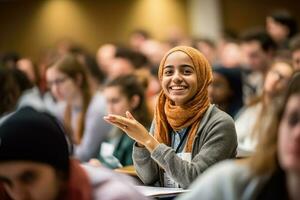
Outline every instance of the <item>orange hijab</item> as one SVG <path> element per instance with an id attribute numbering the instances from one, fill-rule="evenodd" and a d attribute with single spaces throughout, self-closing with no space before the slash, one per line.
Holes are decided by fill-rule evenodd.
<path id="1" fill-rule="evenodd" d="M 197 77 L 197 92 L 195 96 L 191 99 L 183 106 L 177 106 L 165 95 L 163 91 L 160 92 L 155 110 L 155 127 L 154 136 L 160 143 L 164 143 L 170 146 L 171 144 L 171 138 L 169 134 L 170 130 L 179 130 L 191 126 L 187 140 L 185 148 L 185 152 L 191 152 L 193 142 L 202 118 L 204 114 L 209 107 L 210 103 L 208 96 L 208 86 L 212 80 L 212 72 L 211 67 L 206 58 L 197 50 L 191 47 L 183 46 L 179 46 L 173 48 L 166 53 L 161 62 L 159 68 L 158 75 L 160 82 L 162 81 L 164 64 L 168 56 L 172 53 L 176 51 L 181 51 L 188 55 L 192 60 Z"/>

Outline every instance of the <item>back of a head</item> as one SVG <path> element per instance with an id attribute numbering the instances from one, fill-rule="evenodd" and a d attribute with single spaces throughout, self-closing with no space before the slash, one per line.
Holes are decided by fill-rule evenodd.
<path id="1" fill-rule="evenodd" d="M 128 48 L 122 47 L 118 47 L 116 51 L 115 57 L 118 58 L 123 58 L 129 61 L 134 67 L 136 69 L 140 68 L 149 64 L 149 62 L 147 58 L 144 54 L 141 53 Z"/>
<path id="2" fill-rule="evenodd" d="M 288 38 L 290 38 L 294 36 L 298 31 L 297 21 L 294 18 L 288 11 L 284 10 L 276 10 L 278 11 L 274 11 L 269 17 L 270 17 L 275 21 L 288 28 L 289 30 Z"/>
<path id="3" fill-rule="evenodd" d="M 240 37 L 241 42 L 244 43 L 255 41 L 256 41 L 260 44 L 262 48 L 265 52 L 272 51 L 276 50 L 276 44 L 272 38 L 267 34 L 267 32 L 261 29 L 253 28 L 255 29 L 251 29 L 244 32 Z"/>
<path id="4" fill-rule="evenodd" d="M 295 35 L 290 41 L 289 46 L 289 47 L 292 53 L 296 51 L 300 51 L 300 34 Z"/>
<path id="5" fill-rule="evenodd" d="M 74 55 L 70 54 L 66 54 L 58 58 L 51 66 L 51 67 L 55 67 L 57 69 L 61 72 L 67 75 L 71 78 L 75 80 L 76 80 L 76 77 L 80 74 L 84 76 L 85 79 L 86 77 L 86 72 L 84 66 L 82 65 L 81 64 Z"/>
<path id="6" fill-rule="evenodd" d="M 243 90 L 242 85 L 242 72 L 240 68 L 227 68 L 223 66 L 218 66 L 213 69 L 213 72 L 218 73 L 222 75 L 226 78 L 228 82 L 230 87 L 234 93 L 233 97 L 239 99 L 239 101 L 242 101 Z"/>
<path id="7" fill-rule="evenodd" d="M 4 113 L 12 111 L 15 108 L 20 97 L 24 91 L 31 88 L 32 86 L 31 82 L 29 80 L 25 74 L 21 71 L 17 69 L 7 69 L 3 68 L 5 69 L 0 69 L 0 115 L 4 114 Z"/>
<path id="8" fill-rule="evenodd" d="M 69 167 L 69 157 L 68 144 L 64 134 L 64 132 L 60 125 L 55 118 L 45 113 L 41 113 L 29 107 L 24 107 L 9 115 L 0 125 L 0 162 L 17 161 L 29 161 L 51 165 L 56 170 L 64 172 L 68 175 Z"/>

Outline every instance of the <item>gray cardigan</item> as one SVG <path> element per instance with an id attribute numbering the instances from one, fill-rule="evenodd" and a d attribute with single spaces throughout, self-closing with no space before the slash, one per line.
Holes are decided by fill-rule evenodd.
<path id="1" fill-rule="evenodd" d="M 161 186 L 163 186 L 163 170 L 183 188 L 186 188 L 201 174 L 210 166 L 222 160 L 236 157 L 237 139 L 233 120 L 230 116 L 213 105 L 210 105 L 201 122 L 194 141 L 192 151 L 192 158 L 191 162 L 183 160 L 177 156 L 174 149 L 164 144 L 159 144 L 157 148 L 151 153 L 145 148 L 138 147 L 134 144 L 133 157 L 134 165 L 139 177 L 145 185 L 152 185 L 159 181 Z"/>

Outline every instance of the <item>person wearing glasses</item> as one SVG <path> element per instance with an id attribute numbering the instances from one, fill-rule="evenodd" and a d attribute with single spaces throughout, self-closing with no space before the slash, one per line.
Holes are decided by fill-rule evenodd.
<path id="1" fill-rule="evenodd" d="M 100 91 L 92 95 L 87 78 L 86 70 L 74 56 L 69 54 L 62 56 L 47 69 L 46 76 L 49 89 L 57 101 L 63 101 L 66 105 L 62 112 L 62 121 L 68 132 L 72 142 L 75 146 L 74 153 L 79 160 L 83 162 L 89 161 L 92 158 L 97 158 L 101 143 L 112 126 L 109 126 L 102 118 L 106 113 L 106 105 L 104 96 Z"/>

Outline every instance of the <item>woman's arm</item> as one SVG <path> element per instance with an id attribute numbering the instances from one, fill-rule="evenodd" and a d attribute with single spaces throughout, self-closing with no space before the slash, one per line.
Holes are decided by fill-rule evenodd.
<path id="1" fill-rule="evenodd" d="M 145 127 L 141 125 L 138 121 L 135 120 L 129 112 L 126 112 L 127 118 L 122 117 L 114 115 L 110 115 L 104 118 L 105 120 L 121 129 L 130 137 L 136 142 L 133 148 L 133 156 L 132 154 L 134 165 L 138 175 L 144 184 L 148 185 L 152 185 L 154 183 L 159 180 L 158 166 L 156 162 L 152 159 L 150 154 L 159 144 L 153 136 L 147 131 Z"/>
<path id="2" fill-rule="evenodd" d="M 161 144 L 152 152 L 151 157 L 164 169 L 166 173 L 178 183 L 181 187 L 186 188 L 201 174 L 209 167 L 218 162 L 222 160 L 235 157 L 237 144 L 236 135 L 233 120 L 227 115 L 222 115 L 222 117 L 211 119 L 204 125 L 203 129 L 199 135 L 198 141 L 194 142 L 194 147 L 198 152 L 190 162 L 182 159 L 175 153 L 174 149 L 163 144 Z"/>
<path id="3" fill-rule="evenodd" d="M 127 110 L 126 115 L 127 118 L 117 115 L 109 115 L 104 117 L 104 121 L 105 120 L 113 125 L 114 125 L 121 129 L 130 137 L 137 142 L 137 146 L 142 147 L 146 147 L 149 152 L 152 152 L 159 144 L 159 142 L 149 133 L 145 127 L 136 120 L 133 117 L 129 111 L 128 112 Z"/>
<path id="4" fill-rule="evenodd" d="M 235 157 L 236 153 L 237 143 L 235 128 L 232 118 L 223 112 L 218 110 L 215 114 L 211 116 L 204 126 L 203 129 L 199 135 L 198 142 L 194 143 L 194 148 L 198 148 L 198 152 L 191 162 L 181 159 L 172 148 L 156 141 L 152 135 L 141 125 L 129 115 L 127 113 L 127 118 L 116 116 L 109 116 L 106 120 L 115 125 L 121 128 L 131 137 L 146 147 L 149 151 L 149 155 L 144 151 L 138 157 L 142 158 L 138 162 L 142 169 L 147 167 L 153 171 L 155 176 L 157 175 L 155 169 L 157 169 L 153 163 L 152 159 L 172 178 L 184 188 L 188 187 L 200 174 L 212 165 L 222 160 Z M 144 181 L 151 178 L 151 174 L 146 174 L 141 171 L 141 174 L 145 175 Z"/>

